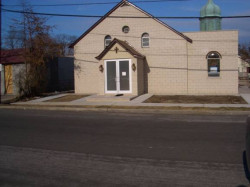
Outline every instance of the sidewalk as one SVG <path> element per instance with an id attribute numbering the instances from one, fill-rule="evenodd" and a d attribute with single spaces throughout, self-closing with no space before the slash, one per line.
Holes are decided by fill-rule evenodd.
<path id="1" fill-rule="evenodd" d="M 69 102 L 49 102 L 50 100 L 58 98 L 65 96 L 70 94 L 59 94 L 59 95 L 42 98 L 30 101 L 13 103 L 13 105 L 27 105 L 52 106 L 140 106 L 161 107 L 196 107 L 217 108 L 225 107 L 240 108 L 250 108 L 250 94 L 242 94 L 242 97 L 249 103 L 247 104 L 196 104 L 174 103 L 144 103 L 142 102 L 146 100 L 152 96 L 152 94 L 146 94 L 139 96 L 134 99 L 130 101 L 122 101 L 118 102 L 114 101 L 105 101 L 107 102 L 101 101 L 91 102 L 87 101 L 89 97 L 90 98 L 95 96 L 97 95 L 93 95 L 76 100 Z"/>
<path id="2" fill-rule="evenodd" d="M 92 102 L 86 101 L 92 97 L 98 97 L 97 95 L 93 95 L 76 100 L 69 102 L 49 102 L 49 100 L 65 96 L 70 94 L 59 94 L 61 95 L 51 96 L 47 97 L 25 102 L 19 102 L 11 104 L 10 108 L 13 107 L 15 108 L 32 109 L 61 110 L 86 111 L 86 110 L 91 111 L 106 111 L 112 112 L 116 111 L 137 112 L 175 112 L 182 111 L 188 113 L 192 112 L 206 113 L 208 112 L 218 114 L 216 113 L 221 113 L 225 112 L 232 113 L 232 112 L 240 114 L 246 114 L 250 113 L 250 94 L 243 94 L 242 96 L 249 104 L 196 104 L 174 103 L 142 103 L 147 99 L 153 95 L 149 94 L 145 94 L 138 97 L 130 101 L 116 102 Z"/>
<path id="3" fill-rule="evenodd" d="M 23 108 L 27 109 L 30 108 L 34 109 L 59 110 L 86 110 L 105 111 L 109 111 L 124 110 L 132 112 L 133 111 L 161 111 L 171 110 L 180 111 L 180 110 L 187 111 L 203 111 L 207 110 L 216 112 L 223 111 L 227 111 L 250 112 L 250 89 L 247 87 L 240 87 L 239 90 L 240 94 L 245 100 L 248 104 L 201 104 L 171 103 L 142 103 L 146 100 L 152 96 L 152 94 L 145 94 L 137 97 L 133 96 L 122 96 L 118 97 L 114 96 L 100 96 L 95 94 L 81 98 L 76 100 L 64 102 L 52 101 L 50 100 L 73 94 L 65 93 L 57 95 L 50 96 L 29 101 L 25 102 L 17 102 L 10 105 L 0 106 L 0 108 Z"/>

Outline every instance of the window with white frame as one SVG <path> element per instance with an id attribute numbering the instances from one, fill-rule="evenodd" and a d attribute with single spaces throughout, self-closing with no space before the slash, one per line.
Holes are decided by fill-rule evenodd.
<path id="1" fill-rule="evenodd" d="M 217 52 L 209 52 L 207 55 L 208 72 L 208 76 L 215 77 L 221 76 L 220 75 L 220 63 L 221 55 Z"/>
<path id="2" fill-rule="evenodd" d="M 104 43 L 104 47 L 106 47 L 111 43 L 112 39 L 110 35 L 106 35 L 108 36 L 105 36 Z"/>
<path id="3" fill-rule="evenodd" d="M 141 41 L 142 43 L 142 47 L 149 47 L 149 39 L 150 41 L 149 34 L 148 33 L 144 33 L 143 32 Z"/>

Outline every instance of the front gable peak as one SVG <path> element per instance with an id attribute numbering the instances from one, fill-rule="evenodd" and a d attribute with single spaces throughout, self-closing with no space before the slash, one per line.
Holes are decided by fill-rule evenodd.
<path id="1" fill-rule="evenodd" d="M 180 32 L 179 32 L 165 23 L 161 21 L 145 11 L 133 4 L 126 0 L 123 0 L 121 1 L 107 13 L 102 17 L 93 25 L 84 33 L 75 41 L 68 47 L 72 48 L 83 38 L 97 26 L 104 20 L 111 15 L 114 11 L 120 7 L 125 6 L 131 6 L 138 10 L 146 15 L 145 19 L 153 19 L 162 25 L 166 27 L 172 31 L 186 40 L 191 43 L 192 43 L 192 39 L 191 39 Z M 112 17 L 115 18 L 115 16 Z"/>

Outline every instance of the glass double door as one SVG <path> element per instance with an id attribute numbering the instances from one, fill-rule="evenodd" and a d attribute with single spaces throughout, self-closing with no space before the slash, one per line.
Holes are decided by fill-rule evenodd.
<path id="1" fill-rule="evenodd" d="M 105 83 L 105 92 L 108 93 L 131 93 L 131 69 L 130 71 L 131 64 L 131 60 L 107 60 L 109 61 L 105 61 L 105 65 L 106 69 L 105 74 L 106 72 Z"/>

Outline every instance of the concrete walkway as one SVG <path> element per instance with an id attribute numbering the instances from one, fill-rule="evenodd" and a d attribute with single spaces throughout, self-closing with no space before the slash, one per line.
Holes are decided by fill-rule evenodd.
<path id="1" fill-rule="evenodd" d="M 49 100 L 57 98 L 62 97 L 69 94 L 62 94 L 54 96 L 51 96 L 43 98 L 25 102 L 20 102 L 14 103 L 11 105 L 20 106 L 43 106 L 54 107 L 52 106 L 61 107 L 82 107 L 86 106 L 90 107 L 101 107 L 99 106 L 108 107 L 118 107 L 116 106 L 125 107 L 134 107 L 134 108 L 138 107 L 153 108 L 155 109 L 165 107 L 172 107 L 193 108 L 245 108 L 249 108 L 250 110 L 250 93 L 246 93 L 242 94 L 239 94 L 249 103 L 247 104 L 196 104 L 174 103 L 143 103 L 143 100 L 144 101 L 152 96 L 152 94 L 145 94 L 135 98 L 133 100 L 129 101 L 122 101 L 122 99 L 120 99 L 116 101 L 112 101 L 109 96 L 109 101 L 96 100 L 98 101 L 92 101 L 93 98 L 98 98 L 98 96 L 97 95 L 93 95 L 69 102 L 49 102 Z M 130 96 L 133 97 L 135 96 Z"/>
<path id="2" fill-rule="evenodd" d="M 240 94 L 243 99 L 249 104 L 250 104 L 250 94 Z"/>

